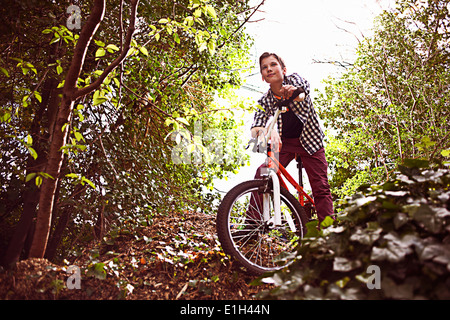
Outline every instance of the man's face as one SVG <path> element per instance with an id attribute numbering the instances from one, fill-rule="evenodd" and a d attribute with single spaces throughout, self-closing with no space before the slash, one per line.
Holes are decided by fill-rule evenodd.
<path id="1" fill-rule="evenodd" d="M 261 65 L 261 72 L 263 80 L 270 84 L 271 84 L 284 81 L 283 80 L 286 72 L 286 68 L 282 68 L 280 64 L 277 59 L 273 56 L 270 56 L 263 59 Z"/>

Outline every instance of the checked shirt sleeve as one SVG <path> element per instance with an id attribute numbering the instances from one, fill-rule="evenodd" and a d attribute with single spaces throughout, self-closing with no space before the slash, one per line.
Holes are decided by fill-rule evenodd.
<path id="1" fill-rule="evenodd" d="M 274 104 L 273 99 L 268 91 L 259 101 L 258 99 L 258 104 L 265 110 L 258 109 L 255 113 L 253 122 L 251 128 L 256 127 L 265 127 L 270 117 L 274 114 L 272 108 L 270 107 Z"/>
<path id="2" fill-rule="evenodd" d="M 296 101 L 292 102 L 289 106 L 292 110 L 303 123 L 303 129 L 300 137 L 300 141 L 302 145 L 309 154 L 313 154 L 323 147 L 324 134 L 320 125 L 318 116 L 315 111 L 310 95 L 310 85 L 308 81 L 300 76 L 296 73 L 285 77 L 283 85 L 287 84 L 303 88 L 306 95 L 305 100 L 301 102 Z M 265 127 L 270 117 L 274 115 L 275 111 L 275 99 L 270 90 L 257 102 L 263 110 L 258 109 L 255 113 L 253 122 L 251 128 L 256 127 Z M 277 127 L 280 137 L 282 134 L 282 117 L 279 117 L 277 123 Z"/>
<path id="3" fill-rule="evenodd" d="M 297 87 L 304 88 L 306 96 L 304 101 L 300 102 L 293 102 L 290 106 L 293 111 L 303 123 L 303 129 L 300 138 L 301 144 L 309 154 L 313 154 L 323 147 L 323 140 L 325 136 L 321 128 L 318 116 L 314 108 L 310 95 L 310 86 L 307 80 L 294 73 L 286 78 L 286 82 Z"/>
<path id="4" fill-rule="evenodd" d="M 293 73 L 293 74 L 287 77 L 287 82 L 291 82 L 294 86 L 303 88 L 307 97 L 310 93 L 310 85 L 308 81 L 297 74 L 298 73 Z"/>

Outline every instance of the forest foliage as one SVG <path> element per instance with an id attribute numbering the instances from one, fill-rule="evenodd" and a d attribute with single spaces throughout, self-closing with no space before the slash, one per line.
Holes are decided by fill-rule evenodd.
<path id="1" fill-rule="evenodd" d="M 43 186 L 53 184 L 44 257 L 57 262 L 76 253 L 87 243 L 107 238 L 122 230 L 151 225 L 155 215 L 214 210 L 213 202 L 219 196 L 211 191 L 212 181 L 238 169 L 246 161 L 237 129 L 240 125 L 231 110 L 250 110 L 251 106 L 232 94 L 242 82 L 242 72 L 248 69 L 251 40 L 243 27 L 254 12 L 247 1 L 220 0 L 144 1 L 73 1 L 80 8 L 82 27 L 98 4 L 106 4 L 86 46 L 80 70 L 71 89 L 66 82 L 78 53 L 77 46 L 83 29 L 68 29 L 67 2 L 30 0 L 26 2 L 10 1 L 0 8 L 4 22 L 0 27 L 0 144 L 0 255 L 2 264 L 9 265 L 29 255 L 38 212 L 46 203 L 42 203 Z M 450 14 L 447 1 L 398 0 L 395 9 L 383 12 L 376 20 L 373 36 L 361 40 L 355 59 L 339 77 L 327 79 L 324 92 L 320 92 L 314 104 L 328 131 L 326 149 L 330 170 L 330 183 L 339 215 L 336 221 L 327 221 L 320 231 L 312 225 L 295 262 L 286 270 L 274 274 L 270 280 L 278 288 L 262 296 L 274 298 L 448 298 L 449 192 L 449 174 L 443 168 L 448 165 L 449 155 Z M 382 291 L 366 290 L 367 267 L 374 264 L 381 266 Z M 63 146 L 57 150 L 62 159 L 57 176 L 48 171 L 53 141 L 57 135 L 63 137 Z M 84 93 L 67 104 L 67 122 L 57 122 L 63 102 L 71 92 Z M 218 97 L 228 100 L 226 105 L 216 103 Z M 232 147 L 223 149 L 224 141 Z"/>
<path id="2" fill-rule="evenodd" d="M 382 184 L 367 186 L 353 196 L 340 204 L 341 213 L 336 220 L 323 221 L 321 230 L 317 230 L 317 222 L 310 223 L 307 234 L 298 248 L 294 262 L 287 269 L 261 280 L 264 282 L 276 284 L 277 288 L 261 293 L 260 298 L 283 299 L 339 299 L 344 300 L 365 299 L 450 299 L 450 171 L 446 169 L 420 169 L 417 162 L 409 162 L 409 166 L 401 166 L 399 172 Z"/>
<path id="3" fill-rule="evenodd" d="M 35 213 L 43 207 L 41 196 L 47 181 L 55 183 L 46 258 L 65 257 L 78 246 L 94 238 L 101 239 L 105 232 L 125 223 L 148 224 L 153 215 L 170 211 L 207 210 L 215 197 L 210 188 L 213 177 L 222 177 L 240 167 L 245 161 L 240 148 L 226 149 L 226 155 L 235 161 L 204 161 L 216 148 L 214 138 L 202 139 L 202 132 L 218 132 L 239 142 L 238 136 L 232 134 L 241 124 L 231 115 L 234 108 L 248 108 L 231 93 L 241 82 L 241 71 L 248 67 L 248 50 L 251 40 L 243 28 L 252 11 L 247 2 L 195 0 L 176 1 L 74 1 L 80 10 L 81 29 L 68 29 L 73 19 L 65 1 L 11 1 L 0 9 L 5 20 L 1 27 L 0 74 L 1 79 L 0 126 L 1 153 L 0 172 L 0 226 L 1 230 L 0 251 L 5 265 L 27 256 L 33 238 Z M 68 122 L 58 123 L 66 93 L 66 81 L 78 53 L 77 44 L 96 9 L 102 6 L 104 11 L 90 41 L 72 92 L 82 93 L 87 88 L 95 88 L 70 103 L 66 109 L 71 111 Z M 58 124 L 67 134 L 59 151 L 62 155 L 59 176 L 49 174 L 51 147 L 60 132 L 53 130 Z M 182 142 L 186 145 L 188 157 L 201 159 L 194 164 L 173 164 L 173 149 Z M 227 106 L 219 106 L 214 102 L 217 95 L 227 101 Z M 123 61 L 115 68 L 110 68 L 123 54 Z M 195 135 L 195 124 L 201 126 L 200 136 Z"/>
<path id="4" fill-rule="evenodd" d="M 320 116 L 329 132 L 326 150 L 332 176 L 330 183 L 337 199 L 352 194 L 360 184 L 381 182 L 389 177 L 394 169 L 406 159 L 423 159 L 439 163 L 447 161 L 450 154 L 449 129 L 450 92 L 449 88 L 450 78 L 450 14 L 447 1 L 424 1 L 398 0 L 394 9 L 385 11 L 376 18 L 373 30 L 373 36 L 362 39 L 357 49 L 355 61 L 338 77 L 326 79 L 324 92 L 320 92 L 316 103 Z"/>
<path id="5" fill-rule="evenodd" d="M 447 1 L 424 1 L 398 0 L 394 10 L 385 11 L 377 17 L 373 36 L 362 40 L 357 49 L 356 61 L 339 77 L 327 79 L 325 89 L 316 101 L 325 124 L 334 134 L 328 134 L 327 155 L 331 168 L 331 184 L 336 200 L 336 219 L 326 218 L 319 227 L 317 221 L 308 223 L 308 233 L 291 258 L 293 262 L 288 268 L 256 281 L 275 284 L 276 288 L 261 294 L 260 298 L 281 299 L 450 299 L 450 219 L 449 122 L 450 100 L 449 92 L 450 74 L 450 12 Z"/>

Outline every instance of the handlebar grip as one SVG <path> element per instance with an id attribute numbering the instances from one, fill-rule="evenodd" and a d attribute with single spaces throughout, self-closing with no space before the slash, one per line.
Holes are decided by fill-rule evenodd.
<path id="1" fill-rule="evenodd" d="M 291 102 L 302 93 L 306 91 L 303 88 L 299 87 L 297 87 L 297 88 L 292 95 L 291 98 L 287 99 Z"/>
<path id="2" fill-rule="evenodd" d="M 282 107 L 290 105 L 288 104 L 292 102 L 293 102 L 295 98 L 297 98 L 300 94 L 305 92 L 306 91 L 302 88 L 300 87 L 296 87 L 298 88 L 293 92 L 292 96 L 288 99 L 287 99 L 277 102 L 279 110 L 280 109 L 282 109 Z"/>

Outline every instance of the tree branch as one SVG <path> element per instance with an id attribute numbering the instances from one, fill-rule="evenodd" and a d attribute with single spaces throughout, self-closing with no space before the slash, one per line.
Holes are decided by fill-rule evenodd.
<path id="1" fill-rule="evenodd" d="M 105 14 L 106 0 L 95 0 L 92 11 L 85 25 L 82 29 L 74 51 L 74 55 L 65 79 L 65 83 L 63 91 L 66 95 L 70 96 L 71 100 L 75 100 L 77 96 L 78 98 L 76 85 L 84 63 L 85 58 L 89 45 Z"/>
<path id="2" fill-rule="evenodd" d="M 106 77 L 118 66 L 124 61 L 127 56 L 129 50 L 131 45 L 131 41 L 135 30 L 135 24 L 137 12 L 137 7 L 140 0 L 131 0 L 131 12 L 130 23 L 128 27 L 124 45 L 120 54 L 113 62 L 108 65 L 100 76 L 93 83 L 86 87 L 77 90 L 75 94 L 75 98 L 77 98 L 86 95 L 100 87 Z"/>
<path id="3" fill-rule="evenodd" d="M 222 48 L 230 39 L 233 35 L 237 33 L 248 21 L 249 23 L 250 18 L 258 11 L 260 7 L 264 4 L 265 0 L 262 0 L 261 2 L 246 19 L 242 22 L 240 26 L 235 30 L 230 35 L 222 44 L 218 46 L 218 49 Z"/>

